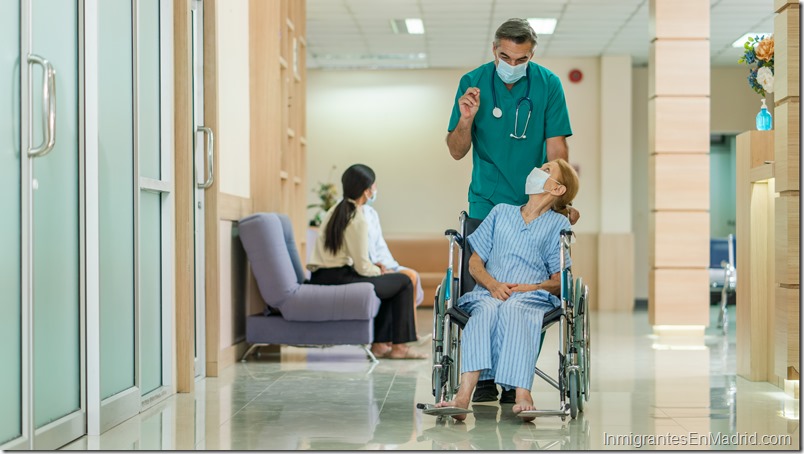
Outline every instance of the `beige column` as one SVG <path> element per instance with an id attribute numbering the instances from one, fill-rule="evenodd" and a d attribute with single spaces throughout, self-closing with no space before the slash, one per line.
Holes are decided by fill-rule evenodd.
<path id="1" fill-rule="evenodd" d="M 800 27 L 800 6 L 797 1 L 776 0 L 774 4 L 777 14 L 774 24 L 775 54 L 775 79 L 774 89 L 775 107 L 774 130 L 775 190 L 779 193 L 775 208 L 775 358 L 772 375 L 778 377 L 777 385 L 784 388 L 784 380 L 800 380 L 799 354 L 800 348 L 799 328 L 800 320 L 799 258 L 800 252 L 799 224 L 800 220 L 800 182 L 799 165 L 800 117 L 799 83 L 800 63 L 799 53 Z"/>
<path id="2" fill-rule="evenodd" d="M 652 325 L 679 325 L 696 327 L 691 330 L 701 332 L 709 322 L 709 298 L 708 279 L 710 224 L 709 211 L 710 65 L 709 47 L 710 5 L 709 0 L 651 0 L 649 5 L 651 42 L 649 68 L 649 251 L 649 319 Z"/>

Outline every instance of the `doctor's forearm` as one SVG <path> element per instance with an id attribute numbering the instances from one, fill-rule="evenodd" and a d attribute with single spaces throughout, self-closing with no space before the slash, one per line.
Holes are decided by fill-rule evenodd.
<path id="1" fill-rule="evenodd" d="M 449 132 L 446 139 L 450 154 L 455 160 L 461 160 L 468 152 L 471 145 L 471 122 L 467 122 L 462 119 L 458 123 L 458 124 L 454 130 Z"/>
<path id="2" fill-rule="evenodd" d="M 557 137 L 551 137 L 546 140 L 546 152 L 548 161 L 552 161 L 559 158 L 568 161 L 568 145 L 564 136 Z"/>

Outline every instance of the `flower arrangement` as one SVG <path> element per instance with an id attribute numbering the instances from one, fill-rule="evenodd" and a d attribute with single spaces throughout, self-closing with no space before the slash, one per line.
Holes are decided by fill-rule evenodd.
<path id="1" fill-rule="evenodd" d="M 757 93 L 764 97 L 768 93 L 773 93 L 774 75 L 774 39 L 772 35 L 767 36 L 761 36 L 749 37 L 744 45 L 744 55 L 737 61 L 750 66 L 756 65 L 755 68 L 750 69 L 748 78 L 749 86 Z"/>
<path id="2" fill-rule="evenodd" d="M 321 202 L 310 204 L 306 208 L 318 208 L 314 217 L 310 221 L 310 226 L 320 226 L 324 216 L 329 209 L 337 203 L 337 188 L 335 184 L 330 182 L 319 182 L 317 186 L 311 191 L 316 194 Z M 330 173 L 330 177 L 336 167 L 333 166 Z"/>

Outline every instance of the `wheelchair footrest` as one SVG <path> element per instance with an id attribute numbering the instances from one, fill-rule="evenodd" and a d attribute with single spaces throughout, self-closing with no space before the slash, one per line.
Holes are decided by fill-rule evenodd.
<path id="1" fill-rule="evenodd" d="M 426 404 L 418 403 L 416 408 L 422 409 L 424 414 L 438 416 L 447 416 L 467 414 L 474 413 L 470 410 L 458 407 L 437 407 L 432 404 Z"/>
<path id="2" fill-rule="evenodd" d="M 569 416 L 569 411 L 553 410 L 530 410 L 528 411 L 523 411 L 515 415 L 521 418 L 543 417 L 556 416 Z"/>

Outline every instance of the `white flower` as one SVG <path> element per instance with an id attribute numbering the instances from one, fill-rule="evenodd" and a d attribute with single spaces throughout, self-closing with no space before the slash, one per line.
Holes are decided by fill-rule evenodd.
<path id="1" fill-rule="evenodd" d="M 773 73 L 771 69 L 764 66 L 758 69 L 756 79 L 767 93 L 773 93 L 774 83 L 774 77 Z"/>

